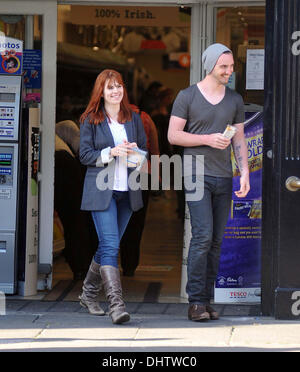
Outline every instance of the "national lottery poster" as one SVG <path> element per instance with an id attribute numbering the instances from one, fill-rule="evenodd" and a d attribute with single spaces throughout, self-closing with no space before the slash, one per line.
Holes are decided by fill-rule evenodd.
<path id="1" fill-rule="evenodd" d="M 20 75 L 22 72 L 22 66 L 23 46 L 23 42 L 19 40 L 12 38 L 0 36 L 0 74 L 15 75 Z"/>
<path id="2" fill-rule="evenodd" d="M 262 167 L 263 145 L 263 124 L 262 113 L 246 113 L 245 134 L 248 150 L 248 159 L 250 175 L 250 190 L 246 198 L 237 198 L 234 192 L 240 189 L 239 175 L 239 171 L 232 151 L 233 177 L 233 189 L 231 209 L 224 235 L 221 251 L 219 270 L 215 284 L 215 293 L 214 300 L 218 303 L 223 303 L 260 302 L 261 290 L 261 221 L 262 199 Z"/>

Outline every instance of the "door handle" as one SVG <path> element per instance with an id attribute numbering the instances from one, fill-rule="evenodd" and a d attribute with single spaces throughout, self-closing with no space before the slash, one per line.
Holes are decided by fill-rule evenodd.
<path id="1" fill-rule="evenodd" d="M 300 188 L 300 179 L 298 177 L 292 176 L 287 179 L 285 184 L 287 189 L 290 191 L 298 191 Z"/>

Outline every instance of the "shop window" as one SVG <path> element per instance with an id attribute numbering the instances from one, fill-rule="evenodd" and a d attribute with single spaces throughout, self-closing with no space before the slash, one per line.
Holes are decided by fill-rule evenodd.
<path id="1" fill-rule="evenodd" d="M 264 98 L 263 82 L 264 80 L 264 44 L 265 40 L 264 36 L 265 22 L 265 7 L 250 7 L 218 8 L 217 12 L 216 33 L 216 41 L 227 45 L 233 52 L 235 59 L 235 70 L 230 83 L 230 86 L 242 95 L 245 103 L 256 105 L 263 106 Z"/>

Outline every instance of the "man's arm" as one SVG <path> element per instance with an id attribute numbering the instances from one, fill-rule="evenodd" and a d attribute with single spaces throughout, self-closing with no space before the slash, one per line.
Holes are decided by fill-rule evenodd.
<path id="1" fill-rule="evenodd" d="M 248 151 L 246 142 L 244 134 L 244 125 L 243 123 L 237 124 L 233 125 L 238 129 L 236 133 L 232 140 L 232 145 L 236 161 L 241 174 L 240 181 L 240 190 L 235 192 L 236 196 L 241 198 L 246 196 L 250 190 L 249 174 L 248 159 Z"/>
<path id="2" fill-rule="evenodd" d="M 230 144 L 230 140 L 224 137 L 221 133 L 207 134 L 194 134 L 183 131 L 186 124 L 186 120 L 182 118 L 175 116 L 171 116 L 169 123 L 168 135 L 168 139 L 171 144 L 185 147 L 189 147 L 202 146 L 204 145 L 213 147 L 219 149 L 223 150 Z"/>

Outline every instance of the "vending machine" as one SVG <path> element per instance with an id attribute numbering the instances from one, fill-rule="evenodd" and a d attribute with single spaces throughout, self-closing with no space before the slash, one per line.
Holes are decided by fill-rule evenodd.
<path id="1" fill-rule="evenodd" d="M 22 41 L 5 37 L 0 37 L 0 291 L 8 294 L 12 294 L 16 292 L 17 282 L 17 261 L 16 257 L 17 247 L 17 235 L 19 180 L 20 140 L 21 106 L 22 84 L 22 54 L 23 46 Z"/>

